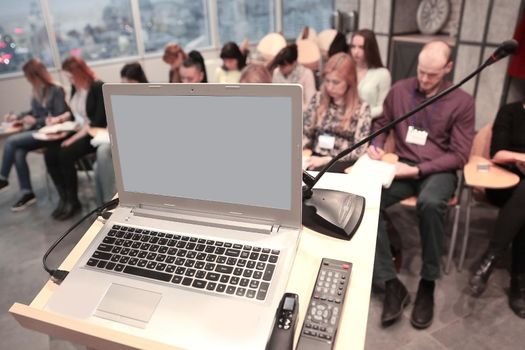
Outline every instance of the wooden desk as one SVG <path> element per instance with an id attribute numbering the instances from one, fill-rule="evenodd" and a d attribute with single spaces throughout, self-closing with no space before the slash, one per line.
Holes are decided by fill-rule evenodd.
<path id="1" fill-rule="evenodd" d="M 350 174 L 335 174 L 327 173 L 318 184 L 319 188 L 341 189 L 365 196 L 366 200 L 366 208 L 362 222 L 356 234 L 350 242 L 323 236 L 308 229 L 303 230 L 287 291 L 297 293 L 300 298 L 299 322 L 296 333 L 296 342 L 300 331 L 321 259 L 327 257 L 348 261 L 353 264 L 350 284 L 347 291 L 345 303 L 336 343 L 336 349 L 364 349 L 375 250 L 381 186 L 379 180 L 370 175 L 366 178 L 359 178 Z M 159 349 L 175 349 L 170 346 L 135 336 L 131 336 L 111 329 L 68 318 L 42 310 L 57 286 L 49 280 L 29 306 L 17 303 L 10 308 L 10 312 L 23 327 L 98 349 L 123 349 L 136 348 Z M 102 226 L 100 222 L 95 222 L 61 265 L 61 269 L 70 270 Z"/>

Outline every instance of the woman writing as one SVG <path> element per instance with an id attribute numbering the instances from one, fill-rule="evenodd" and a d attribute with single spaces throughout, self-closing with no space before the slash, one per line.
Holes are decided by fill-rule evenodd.
<path id="1" fill-rule="evenodd" d="M 63 62 L 62 68 L 66 73 L 72 85 L 72 90 L 70 106 L 75 121 L 81 125 L 79 130 L 61 142 L 49 148 L 45 155 L 45 159 L 48 171 L 57 189 L 60 199 L 59 204 L 52 214 L 55 219 L 64 220 L 74 216 L 80 209 L 80 204 L 77 193 L 78 189 L 77 176 L 75 161 L 85 155 L 97 151 L 90 143 L 92 138 L 88 133 L 89 127 L 96 127 L 105 128 L 107 124 L 102 91 L 103 82 L 97 79 L 94 73 L 80 57 L 70 57 Z"/>
<path id="2" fill-rule="evenodd" d="M 10 171 L 14 163 L 17 172 L 18 180 L 22 196 L 12 207 L 12 211 L 19 211 L 36 202 L 31 183 L 29 168 L 26 160 L 27 152 L 52 145 L 49 141 L 36 140 L 33 136 L 35 130 L 45 125 L 57 124 L 62 120 L 58 116 L 68 111 L 63 88 L 53 79 L 42 62 L 37 59 L 31 59 L 23 65 L 24 75 L 33 88 L 30 110 L 19 115 L 9 114 L 5 116 L 5 121 L 12 122 L 16 120 L 23 122 L 30 130 L 12 135 L 5 141 L 2 165 L 0 171 L 0 191 L 7 188 Z M 63 120 L 69 119 L 69 114 Z"/>
<path id="3" fill-rule="evenodd" d="M 304 164 L 307 169 L 318 169 L 324 166 L 336 155 L 369 134 L 371 125 L 370 109 L 367 103 L 360 100 L 357 90 L 357 83 L 355 66 L 351 57 L 345 53 L 337 53 L 329 59 L 323 71 L 324 80 L 320 91 L 315 94 L 303 115 L 303 149 L 312 150 L 312 156 L 307 159 Z M 366 152 L 366 144 L 351 153 L 342 160 L 351 163 Z"/>

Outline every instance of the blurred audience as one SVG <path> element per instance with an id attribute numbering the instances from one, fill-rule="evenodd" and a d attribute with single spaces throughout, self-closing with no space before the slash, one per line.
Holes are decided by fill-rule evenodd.
<path id="1" fill-rule="evenodd" d="M 270 73 L 266 67 L 262 64 L 250 64 L 244 68 L 241 74 L 240 79 L 240 83 L 272 83 L 272 77 Z"/>
<path id="2" fill-rule="evenodd" d="M 180 75 L 182 83 L 208 83 L 206 69 L 205 65 L 204 60 L 200 52 L 194 50 L 188 54 L 188 58 L 184 60 L 180 68 Z"/>

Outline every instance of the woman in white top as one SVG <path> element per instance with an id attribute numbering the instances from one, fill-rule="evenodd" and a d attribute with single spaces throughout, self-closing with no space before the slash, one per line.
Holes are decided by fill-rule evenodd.
<path id="1" fill-rule="evenodd" d="M 367 29 L 363 29 L 354 33 L 351 41 L 350 50 L 351 55 L 356 64 L 359 96 L 370 105 L 372 118 L 377 118 L 383 113 L 383 103 L 391 85 L 391 76 L 389 71 L 384 67 L 382 63 L 376 38 L 373 31 Z"/>
<path id="2" fill-rule="evenodd" d="M 302 85 L 303 89 L 303 111 L 305 110 L 316 91 L 314 75 L 312 71 L 297 62 L 298 54 L 297 44 L 290 44 L 282 49 L 276 56 L 268 66 L 268 71 L 273 72 L 272 77 L 272 83 L 287 83 L 292 84 L 296 83 Z"/>
<path id="3" fill-rule="evenodd" d="M 221 51 L 220 57 L 223 61 L 223 65 L 217 68 L 215 74 L 215 81 L 218 83 L 239 83 L 240 78 L 242 69 L 246 66 L 246 55 L 247 51 L 243 52 L 236 43 L 232 42 L 227 42 L 223 47 Z"/>

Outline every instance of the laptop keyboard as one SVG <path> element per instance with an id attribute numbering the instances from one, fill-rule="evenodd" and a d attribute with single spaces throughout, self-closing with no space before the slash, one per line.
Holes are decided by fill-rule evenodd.
<path id="1" fill-rule="evenodd" d="M 227 242 L 145 230 L 133 227 L 114 225 L 88 261 L 87 265 L 96 268 L 158 280 L 197 289 L 260 300 L 265 300 L 278 259 L 280 251 L 271 249 Z"/>

